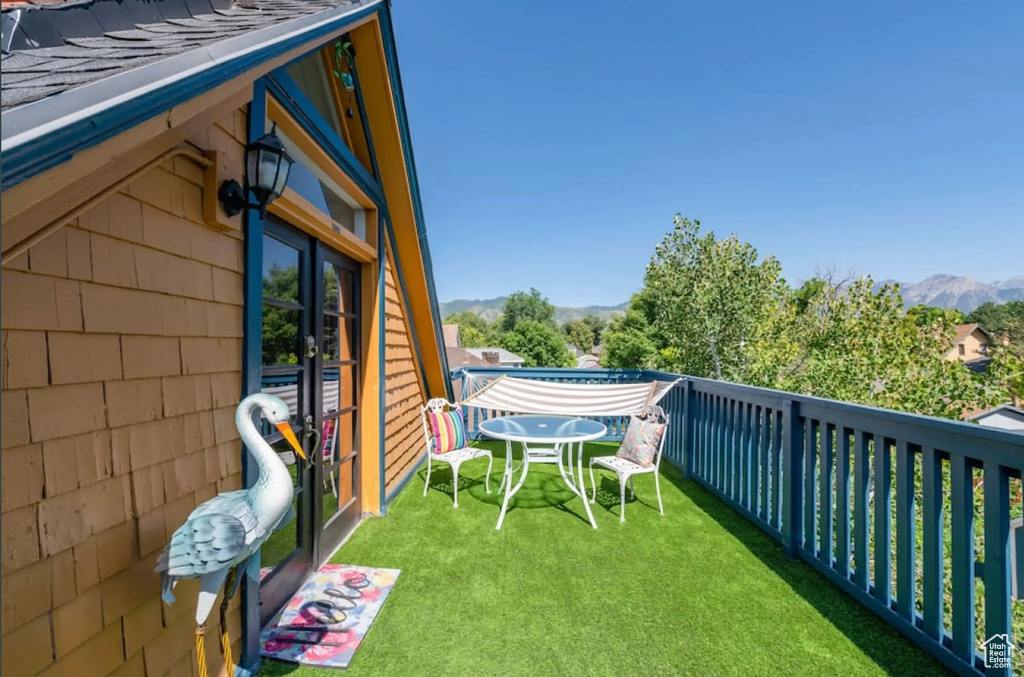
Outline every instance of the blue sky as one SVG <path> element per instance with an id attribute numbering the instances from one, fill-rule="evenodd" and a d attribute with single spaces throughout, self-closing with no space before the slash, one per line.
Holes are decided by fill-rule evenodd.
<path id="1" fill-rule="evenodd" d="M 644 267 L 678 211 L 722 235 L 732 232 L 782 261 L 786 278 L 795 282 L 826 266 L 912 282 L 939 271 L 990 281 L 1024 274 L 1024 2 L 996 0 L 983 3 L 883 2 L 832 3 L 559 1 L 543 3 L 394 0 L 393 17 L 439 299 L 487 298 L 534 286 L 559 305 L 615 304 L 641 286 Z"/>

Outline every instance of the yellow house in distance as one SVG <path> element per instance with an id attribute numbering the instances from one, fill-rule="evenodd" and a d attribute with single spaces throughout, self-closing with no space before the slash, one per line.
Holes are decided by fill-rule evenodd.
<path id="1" fill-rule="evenodd" d="M 970 362 L 988 357 L 991 339 L 988 333 L 976 323 L 962 324 L 956 326 L 956 334 L 953 345 L 945 355 L 945 360 L 958 360 L 962 362 Z"/>
<path id="2" fill-rule="evenodd" d="M 195 506 L 221 492 L 248 486 L 256 478 L 233 422 L 240 398 L 262 390 L 285 398 L 313 464 L 294 466 L 296 527 L 277 532 L 264 548 L 262 566 L 273 570 L 262 581 L 246 580 L 229 625 L 242 672 L 259 664 L 259 629 L 367 515 L 383 514 L 424 453 L 419 410 L 428 397 L 449 395 L 447 367 L 388 3 L 382 0 L 187 0 L 4 3 L 2 82 L 2 479 L 3 675 L 68 674 L 83 677 L 154 675 L 192 671 L 195 591 L 186 584 L 175 606 L 162 606 L 155 557 Z M 279 446 L 280 434 L 267 427 L 266 441 Z M 284 184 L 285 155 L 294 161 Z"/>

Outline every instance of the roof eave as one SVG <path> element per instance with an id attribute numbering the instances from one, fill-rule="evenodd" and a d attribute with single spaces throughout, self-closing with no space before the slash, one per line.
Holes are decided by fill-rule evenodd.
<path id="1" fill-rule="evenodd" d="M 354 0 L 353 4 L 330 9 L 224 40 L 152 63 L 3 112 L 0 118 L 0 151 L 3 155 L 2 190 L 6 189 L 68 160 L 76 153 L 91 147 L 224 83 L 265 62 L 283 55 L 304 44 L 326 38 L 357 20 L 375 12 L 383 5 L 383 0 Z"/>

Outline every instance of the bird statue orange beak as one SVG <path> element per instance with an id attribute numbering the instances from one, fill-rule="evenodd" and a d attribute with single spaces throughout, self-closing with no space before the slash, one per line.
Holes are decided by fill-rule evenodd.
<path id="1" fill-rule="evenodd" d="M 275 424 L 275 425 L 296 452 L 304 461 L 308 460 L 293 430 L 288 422 L 283 422 Z"/>

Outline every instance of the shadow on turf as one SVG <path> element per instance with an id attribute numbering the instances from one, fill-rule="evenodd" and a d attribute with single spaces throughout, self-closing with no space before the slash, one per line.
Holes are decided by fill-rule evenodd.
<path id="1" fill-rule="evenodd" d="M 555 508 L 589 525 L 589 521 L 582 510 L 577 511 L 565 505 L 577 496 L 567 488 L 560 475 L 530 471 L 522 486 L 511 500 L 507 515 L 519 509 L 532 509 Z M 505 494 L 499 492 L 505 461 L 504 450 L 494 452 L 494 464 L 490 479 L 491 492 L 487 493 L 483 476 L 472 478 L 460 472 L 458 490 L 480 502 L 500 508 Z M 431 470 L 429 487 L 453 499 L 453 476 L 450 466 L 438 464 Z M 426 482 L 426 467 L 417 470 L 418 477 Z M 519 467 L 514 467 L 514 482 L 518 482 L 520 475 Z M 512 456 L 516 462 L 522 456 L 518 451 Z M 599 503 L 604 491 L 599 489 Z M 613 505 L 618 506 L 617 497 Z M 586 452 L 585 461 L 590 454 Z"/>
<path id="2" fill-rule="evenodd" d="M 918 647 L 910 648 L 910 641 L 821 575 L 805 562 L 789 558 L 777 541 L 694 481 L 684 481 L 677 469 L 662 465 L 662 476 L 673 484 L 710 518 L 727 531 L 770 568 L 797 594 L 810 604 L 825 618 L 844 634 L 866 655 L 891 675 L 906 675 L 910 662 L 906 654 L 887 651 L 896 643 L 902 644 L 901 649 L 917 652 L 921 659 L 916 674 L 954 674 Z M 890 634 L 891 642 L 878 641 L 880 633 Z"/>

